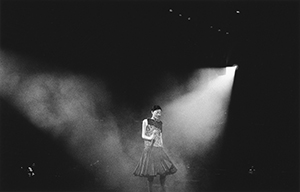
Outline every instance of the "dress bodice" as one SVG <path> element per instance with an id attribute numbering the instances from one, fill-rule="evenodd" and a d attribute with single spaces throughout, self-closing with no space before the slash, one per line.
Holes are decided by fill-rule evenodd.
<path id="1" fill-rule="evenodd" d="M 152 135 L 155 129 L 158 132 L 154 133 L 155 135 L 154 137 L 154 143 L 152 143 L 153 141 L 147 140 L 145 140 L 145 147 L 148 147 L 152 145 L 156 147 L 163 147 L 162 134 L 162 122 L 160 121 L 156 121 L 152 119 L 149 118 L 147 119 L 148 123 L 146 127 L 145 134 L 145 135 L 150 136 Z"/>

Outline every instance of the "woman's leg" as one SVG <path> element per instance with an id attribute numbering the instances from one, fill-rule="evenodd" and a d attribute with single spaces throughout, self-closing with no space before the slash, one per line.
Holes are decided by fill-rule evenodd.
<path id="1" fill-rule="evenodd" d="M 161 175 L 160 178 L 160 185 L 161 183 L 162 192 L 166 192 L 165 186 L 166 176 L 165 175 Z"/>
<path id="2" fill-rule="evenodd" d="M 154 177 L 148 177 L 148 192 L 152 192 L 152 188 Z"/>

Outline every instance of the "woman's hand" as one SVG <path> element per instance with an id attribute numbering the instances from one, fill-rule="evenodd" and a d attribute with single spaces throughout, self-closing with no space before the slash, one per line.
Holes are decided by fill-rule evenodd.
<path id="1" fill-rule="evenodd" d="M 153 135 L 157 136 L 159 133 L 159 131 L 155 129 L 153 132 Z"/>
<path id="2" fill-rule="evenodd" d="M 155 129 L 154 129 L 152 133 L 152 138 L 153 140 L 157 138 L 156 137 L 159 135 L 159 131 Z"/>

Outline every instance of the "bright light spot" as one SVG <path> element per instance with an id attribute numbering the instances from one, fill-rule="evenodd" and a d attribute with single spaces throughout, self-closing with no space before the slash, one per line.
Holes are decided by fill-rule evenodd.
<path id="1" fill-rule="evenodd" d="M 231 67 L 226 67 L 226 76 L 233 77 L 238 66 L 236 65 L 235 65 Z"/>
<path id="2" fill-rule="evenodd" d="M 226 32 L 227 36 L 229 33 L 230 32 Z"/>
<path id="3" fill-rule="evenodd" d="M 169 12 L 173 12 L 173 10 L 171 9 L 169 9 Z"/>
<path id="4" fill-rule="evenodd" d="M 210 28 L 213 28 L 213 26 L 210 26 Z"/>
<path id="5" fill-rule="evenodd" d="M 189 17 L 186 19 L 191 20 L 191 18 Z"/>
<path id="6" fill-rule="evenodd" d="M 179 14 L 179 16 L 182 16 L 182 14 Z"/>
<path id="7" fill-rule="evenodd" d="M 236 13 L 239 14 L 240 12 L 241 11 L 237 10 Z"/>
<path id="8" fill-rule="evenodd" d="M 221 30 L 222 29 L 218 29 L 219 33 Z"/>

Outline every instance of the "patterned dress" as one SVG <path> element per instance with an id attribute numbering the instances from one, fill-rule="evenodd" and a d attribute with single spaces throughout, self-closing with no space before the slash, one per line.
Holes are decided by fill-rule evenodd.
<path id="1" fill-rule="evenodd" d="M 145 135 L 150 136 L 153 134 L 155 135 L 153 140 L 144 140 L 144 142 L 145 148 L 133 174 L 136 176 L 147 177 L 152 176 L 163 175 L 167 175 L 176 173 L 177 169 L 171 161 L 167 154 L 165 152 L 163 148 L 162 131 L 162 122 L 160 121 L 156 121 L 152 119 L 148 119 L 147 118 L 148 124 L 145 131 Z M 155 134 L 153 132 L 156 130 Z"/>

